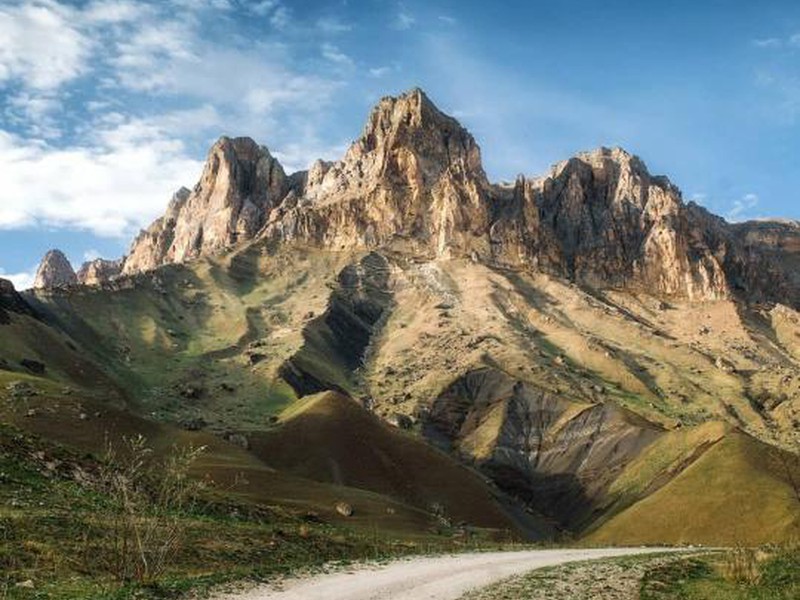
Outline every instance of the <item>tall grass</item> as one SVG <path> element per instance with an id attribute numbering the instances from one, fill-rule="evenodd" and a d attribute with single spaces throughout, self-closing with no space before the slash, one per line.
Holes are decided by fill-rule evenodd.
<path id="1" fill-rule="evenodd" d="M 153 584 L 164 574 L 185 536 L 187 521 L 184 517 L 193 511 L 204 482 L 189 477 L 189 469 L 202 453 L 204 448 L 176 448 L 161 462 L 152 461 L 152 451 L 143 435 L 125 439 L 119 451 L 109 444 L 99 473 L 99 487 L 106 496 L 105 510 L 100 510 L 95 519 L 99 521 L 96 530 L 106 537 L 103 545 L 107 550 L 104 562 L 106 569 L 119 583 Z M 87 561 L 94 561 L 90 551 L 84 554 Z"/>

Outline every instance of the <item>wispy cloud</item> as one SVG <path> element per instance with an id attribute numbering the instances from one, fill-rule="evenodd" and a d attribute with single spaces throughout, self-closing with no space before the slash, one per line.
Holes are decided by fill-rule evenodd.
<path id="1" fill-rule="evenodd" d="M 325 34 L 342 34 L 353 30 L 353 25 L 349 23 L 346 23 L 334 17 L 325 17 L 317 20 L 316 25 L 317 30 Z"/>
<path id="2" fill-rule="evenodd" d="M 381 66 L 379 67 L 375 67 L 368 69 L 368 73 L 370 77 L 377 78 L 381 78 L 385 76 L 391 72 L 393 68 L 386 66 Z"/>
<path id="3" fill-rule="evenodd" d="M 399 30 L 407 30 L 412 28 L 416 22 L 415 16 L 409 11 L 403 3 L 399 4 L 392 23 L 392 28 Z"/>
<path id="4" fill-rule="evenodd" d="M 270 22 L 272 26 L 279 30 L 283 30 L 287 28 L 291 21 L 291 14 L 289 9 L 284 6 L 279 6 L 274 12 L 270 18 Z"/>
<path id="5" fill-rule="evenodd" d="M 321 50 L 322 56 L 326 59 L 340 66 L 351 67 L 355 64 L 352 58 L 340 50 L 335 44 L 326 43 L 322 45 Z"/>
<path id="6" fill-rule="evenodd" d="M 779 38 L 772 37 L 768 38 L 758 39 L 753 40 L 752 44 L 759 48 L 774 48 L 783 46 L 783 41 Z"/>
<path id="7" fill-rule="evenodd" d="M 759 203 L 759 198 L 757 194 L 749 193 L 744 196 L 740 199 L 734 201 L 730 209 L 725 215 L 726 220 L 733 222 L 744 220 L 748 218 L 753 218 L 752 210 L 757 207 Z"/>
<path id="8" fill-rule="evenodd" d="M 800 48 L 800 32 L 784 37 L 770 37 L 760 38 L 752 40 L 752 45 L 758 48 L 766 49 L 789 48 Z"/>

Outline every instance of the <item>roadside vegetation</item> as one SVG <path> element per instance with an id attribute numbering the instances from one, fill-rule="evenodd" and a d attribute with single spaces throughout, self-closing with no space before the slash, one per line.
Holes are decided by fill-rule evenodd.
<path id="1" fill-rule="evenodd" d="M 478 548 L 492 544 L 478 535 L 432 526 L 431 532 L 412 539 L 331 525 L 312 513 L 295 513 L 279 507 L 235 503 L 230 494 L 187 476 L 192 462 L 202 454 L 202 448 L 180 448 L 155 460 L 145 438 L 131 438 L 103 456 L 82 455 L 5 425 L 0 425 L 0 600 L 56 598 L 61 599 L 135 599 L 178 598 L 223 583 L 248 579 L 260 581 L 298 570 L 360 560 L 381 560 L 401 555 Z"/>
<path id="2" fill-rule="evenodd" d="M 737 548 L 719 555 L 679 560 L 660 565 L 646 571 L 642 580 L 640 596 L 641 600 L 664 600 L 669 599 L 692 600 L 792 600 L 800 598 L 800 545 L 786 546 L 756 550 L 743 548 Z"/>

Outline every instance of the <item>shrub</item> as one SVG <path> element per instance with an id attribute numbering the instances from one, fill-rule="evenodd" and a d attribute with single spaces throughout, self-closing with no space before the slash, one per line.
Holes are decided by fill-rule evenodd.
<path id="1" fill-rule="evenodd" d="M 120 582 L 134 582 L 147 585 L 155 582 L 167 569 L 186 532 L 187 515 L 193 512 L 203 483 L 190 477 L 188 472 L 205 448 L 175 448 L 164 461 L 154 461 L 152 451 L 143 435 L 125 439 L 119 452 L 109 443 L 100 471 L 99 481 L 101 490 L 106 496 L 105 508 L 95 517 L 100 520 L 97 530 L 107 538 L 103 546 L 108 554 L 103 561 L 108 571 Z"/>

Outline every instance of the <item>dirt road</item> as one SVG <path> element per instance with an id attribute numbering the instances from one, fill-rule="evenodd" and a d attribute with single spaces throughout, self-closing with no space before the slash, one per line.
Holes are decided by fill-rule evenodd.
<path id="1" fill-rule="evenodd" d="M 527 572 L 539 568 L 586 560 L 659 552 L 665 549 L 614 548 L 610 549 L 565 549 L 480 553 L 434 557 L 423 557 L 401 560 L 377 567 L 360 567 L 344 572 L 315 576 L 307 579 L 287 580 L 280 588 L 266 586 L 238 594 L 218 596 L 216 600 L 453 600 L 470 590 L 486 586 L 510 576 Z"/>

